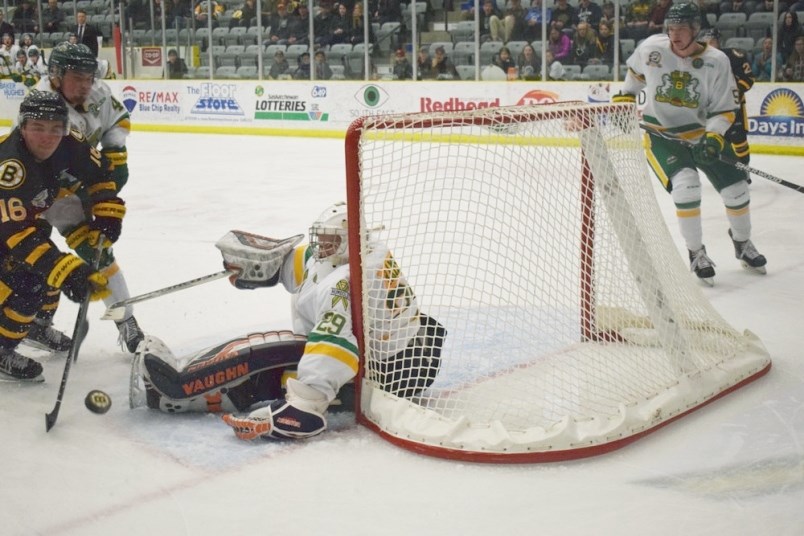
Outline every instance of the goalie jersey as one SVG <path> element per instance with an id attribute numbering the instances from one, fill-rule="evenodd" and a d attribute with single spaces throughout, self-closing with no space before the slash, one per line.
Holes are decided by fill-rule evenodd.
<path id="1" fill-rule="evenodd" d="M 699 53 L 683 59 L 673 53 L 668 36 L 662 33 L 646 38 L 626 61 L 629 68 L 622 92 L 637 95 L 644 88 L 646 92 L 646 101 L 643 111 L 645 122 L 659 126 L 673 134 L 694 142 L 707 131 L 724 135 L 735 120 L 740 101 L 739 94 L 731 71 L 729 59 L 721 51 L 707 46 Z"/>
<path id="2" fill-rule="evenodd" d="M 318 262 L 312 256 L 309 246 L 299 246 L 285 258 L 280 274 L 281 280 L 286 289 L 293 294 L 294 332 L 307 335 L 307 342 L 298 369 L 298 379 L 320 390 L 332 400 L 340 388 L 355 376 L 358 370 L 358 353 L 357 341 L 353 331 L 349 264 L 334 266 L 326 262 Z M 385 245 L 373 242 L 364 261 L 367 268 L 367 279 L 364 283 L 364 310 L 372 308 L 372 322 L 366 335 L 367 351 L 372 351 L 378 359 L 387 359 L 405 349 L 420 329 L 419 311 L 414 293 L 408 285 L 391 253 Z"/>

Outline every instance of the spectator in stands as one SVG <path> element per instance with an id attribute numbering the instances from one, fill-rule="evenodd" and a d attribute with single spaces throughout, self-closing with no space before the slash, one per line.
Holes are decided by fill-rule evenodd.
<path id="1" fill-rule="evenodd" d="M 765 12 L 774 13 L 774 0 L 763 0 L 757 4 L 754 11 L 757 12 Z M 778 4 L 778 12 L 782 13 L 788 10 L 788 3 L 780 0 Z"/>
<path id="2" fill-rule="evenodd" d="M 318 46 L 329 46 L 331 43 L 332 27 L 335 17 L 332 12 L 332 5 L 328 0 L 324 0 L 319 5 L 318 13 L 314 16 L 314 28 L 315 44 Z"/>
<path id="3" fill-rule="evenodd" d="M 784 19 L 778 31 L 778 41 L 779 51 L 783 58 L 788 58 L 794 50 L 794 44 L 797 38 L 802 34 L 797 12 L 792 10 L 784 14 Z"/>
<path id="4" fill-rule="evenodd" d="M 214 28 L 218 26 L 217 18 L 225 11 L 224 7 L 215 0 L 199 0 L 196 4 L 193 10 L 193 15 L 196 27 L 208 27 L 209 21 L 209 13 L 211 12 L 211 17 L 212 27 Z"/>
<path id="5" fill-rule="evenodd" d="M 607 23 L 610 29 L 614 29 L 614 18 L 615 20 L 614 11 L 614 4 L 610 1 L 604 1 L 601 9 L 602 13 L 600 21 Z M 621 26 L 623 23 L 625 19 L 621 18 Z"/>
<path id="6" fill-rule="evenodd" d="M 793 51 L 788 58 L 784 66 L 783 75 L 783 79 L 788 82 L 804 82 L 804 36 L 800 36 L 796 38 Z"/>
<path id="7" fill-rule="evenodd" d="M 528 44 L 523 48 L 518 60 L 518 69 L 520 78 L 524 80 L 536 80 L 540 79 L 541 67 L 541 62 L 532 45 Z"/>
<path id="8" fill-rule="evenodd" d="M 720 14 L 729 13 L 744 13 L 746 17 L 756 10 L 754 2 L 747 0 L 729 0 L 721 3 L 720 6 Z"/>
<path id="9" fill-rule="evenodd" d="M 321 48 L 314 53 L 314 75 L 316 80 L 328 80 L 332 78 L 333 73 L 326 59 L 325 53 Z"/>
<path id="10" fill-rule="evenodd" d="M 256 0 L 245 0 L 242 6 L 233 12 L 232 17 L 229 22 L 229 28 L 239 27 L 238 26 L 247 28 L 251 26 L 252 20 L 255 20 L 257 16 Z"/>
<path id="11" fill-rule="evenodd" d="M 287 45 L 291 34 L 290 32 L 292 27 L 291 23 L 291 19 L 285 3 L 279 3 L 276 7 L 277 11 L 271 22 L 269 37 L 267 41 L 268 45 L 272 44 Z"/>
<path id="12" fill-rule="evenodd" d="M 300 3 L 290 18 L 289 36 L 287 41 L 287 45 L 298 44 L 309 44 L 309 9 L 306 3 Z"/>
<path id="13" fill-rule="evenodd" d="M 552 11 L 551 26 L 557 27 L 560 30 L 573 28 L 577 20 L 577 13 L 573 7 L 568 4 L 567 0 L 557 0 Z"/>
<path id="14" fill-rule="evenodd" d="M 168 74 L 168 79 L 182 79 L 188 72 L 187 66 L 184 60 L 178 56 L 177 50 L 171 48 L 168 52 L 167 62 Z"/>
<path id="15" fill-rule="evenodd" d="M 65 12 L 61 8 L 56 0 L 48 0 L 47 7 L 42 11 L 43 31 L 49 33 L 63 31 L 63 25 L 66 17 Z"/>
<path id="16" fill-rule="evenodd" d="M 524 40 L 531 42 L 535 40 L 542 41 L 542 0 L 532 0 L 531 5 L 525 16 L 525 31 Z M 552 9 L 548 7 L 546 11 L 546 20 L 550 21 L 552 17 Z"/>
<path id="17" fill-rule="evenodd" d="M 580 0 L 580 1 L 577 7 L 576 23 L 585 22 L 590 25 L 591 29 L 597 31 L 601 19 L 603 15 L 601 7 L 597 4 L 590 0 Z"/>
<path id="18" fill-rule="evenodd" d="M 395 51 L 393 69 L 392 71 L 394 80 L 411 80 L 413 75 L 412 70 L 412 65 L 408 59 L 404 49 L 401 48 Z"/>
<path id="19" fill-rule="evenodd" d="M 364 43 L 367 37 L 369 44 L 375 42 L 374 34 L 371 25 L 366 26 L 364 22 L 363 2 L 356 2 L 353 7 L 352 11 L 351 26 L 351 32 L 349 42 L 353 45 Z"/>
<path id="20" fill-rule="evenodd" d="M 172 28 L 182 29 L 188 25 L 188 22 L 193 15 L 191 7 L 190 0 L 168 0 L 166 7 L 166 23 Z"/>
<path id="21" fill-rule="evenodd" d="M 21 0 L 13 14 L 12 23 L 16 32 L 25 32 L 38 33 L 38 23 L 37 25 L 38 16 L 35 9 L 31 4 L 30 0 Z"/>
<path id="22" fill-rule="evenodd" d="M 378 0 L 368 5 L 374 6 L 370 14 L 370 21 L 381 25 L 390 22 L 400 22 L 404 24 L 401 8 L 401 4 L 400 0 Z"/>
<path id="23" fill-rule="evenodd" d="M 77 44 L 85 44 L 90 50 L 96 58 L 99 50 L 98 39 L 100 34 L 94 26 L 88 23 L 88 18 L 86 10 L 78 8 L 76 18 L 75 32 Z"/>
<path id="24" fill-rule="evenodd" d="M 282 50 L 277 50 L 274 55 L 274 59 L 269 71 L 268 78 L 272 80 L 287 79 L 291 78 L 290 69 L 289 64 Z"/>
<path id="25" fill-rule="evenodd" d="M 9 23 L 4 20 L 5 15 L 3 10 L 0 8 L 0 36 L 7 35 L 11 36 L 12 43 L 15 39 L 15 32 L 13 26 Z"/>
<path id="26" fill-rule="evenodd" d="M 136 29 L 147 29 L 150 25 L 150 3 L 146 0 L 127 0 L 125 13 L 127 18 L 132 20 L 132 27 Z M 154 4 L 155 18 L 161 21 L 161 2 Z M 177 27 L 173 26 L 174 21 L 168 18 L 165 23 L 169 29 L 174 27 L 178 29 L 183 27 L 184 21 L 182 21 L 182 25 Z"/>
<path id="27" fill-rule="evenodd" d="M 329 43 L 334 44 L 347 43 L 350 38 L 352 30 L 352 18 L 348 11 L 347 5 L 342 3 L 338 5 L 338 12 L 332 19 L 330 23 L 330 28 L 331 34 L 329 38 Z"/>
<path id="28" fill-rule="evenodd" d="M 428 48 L 424 46 L 419 49 L 417 60 L 417 76 L 419 80 L 426 80 L 435 78 L 432 67 L 433 59 L 430 57 Z"/>
<path id="29" fill-rule="evenodd" d="M 775 81 L 772 70 L 773 46 L 773 42 L 772 38 L 765 38 L 762 42 L 762 48 L 754 57 L 752 68 L 757 81 Z M 783 63 L 782 54 L 776 53 L 776 62 L 777 66 L 781 67 Z"/>
<path id="30" fill-rule="evenodd" d="M 571 45 L 571 51 L 568 61 L 575 65 L 583 67 L 590 63 L 598 63 L 597 37 L 594 31 L 588 23 L 584 22 L 580 22 L 577 26 L 576 32 Z"/>
<path id="31" fill-rule="evenodd" d="M 511 55 L 510 49 L 504 45 L 492 59 L 492 64 L 500 68 L 510 81 L 518 77 L 517 67 Z"/>
<path id="32" fill-rule="evenodd" d="M 672 4 L 672 0 L 656 0 L 656 3 L 652 5 L 648 18 L 648 33 L 651 34 L 662 33 L 665 31 L 664 26 L 664 22 L 666 15 Z"/>
<path id="33" fill-rule="evenodd" d="M 522 5 L 522 0 L 510 0 L 504 14 L 503 22 L 504 34 L 503 40 L 506 43 L 512 40 L 517 41 L 524 39 L 526 9 Z"/>
<path id="34" fill-rule="evenodd" d="M 545 53 L 545 57 L 548 71 L 547 74 L 548 80 L 553 81 L 561 81 L 565 80 L 565 71 L 562 63 L 555 58 L 552 51 L 548 49 Z"/>
<path id="35" fill-rule="evenodd" d="M 552 52 L 554 59 L 561 62 L 568 60 L 572 47 L 572 43 L 569 37 L 556 26 L 552 26 L 549 33 L 547 47 L 550 52 Z"/>
<path id="36" fill-rule="evenodd" d="M 651 7 L 650 0 L 636 0 L 626 6 L 624 19 L 625 23 L 622 33 L 623 37 L 633 39 L 636 41 L 646 38 L 649 34 L 648 26 Z"/>
<path id="37" fill-rule="evenodd" d="M 603 65 L 613 66 L 614 62 L 614 58 L 615 42 L 611 26 L 606 22 L 601 21 L 598 34 L 596 40 L 596 56 Z M 619 58 L 620 64 L 623 64 L 627 58 L 624 58 L 622 54 L 622 48 L 619 49 Z"/>
<path id="38" fill-rule="evenodd" d="M 431 61 L 431 73 L 434 78 L 438 80 L 450 80 L 458 77 L 457 71 L 451 61 L 448 57 L 443 46 L 438 46 L 435 50 L 435 54 Z"/>
<path id="39" fill-rule="evenodd" d="M 309 80 L 310 78 L 311 67 L 310 54 L 307 52 L 303 52 L 298 58 L 298 65 L 296 70 L 293 74 L 293 79 L 300 80 Z"/>
<path id="40" fill-rule="evenodd" d="M 481 43 L 487 41 L 501 41 L 504 34 L 504 25 L 500 14 L 495 4 L 494 0 L 484 0 L 481 12 L 479 15 L 480 39 Z"/>

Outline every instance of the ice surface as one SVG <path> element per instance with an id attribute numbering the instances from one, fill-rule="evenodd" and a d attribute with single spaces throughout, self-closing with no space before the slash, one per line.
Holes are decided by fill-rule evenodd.
<path id="1" fill-rule="evenodd" d="M 804 356 L 801 352 L 804 287 L 804 196 L 758 177 L 752 185 L 755 244 L 769 259 L 767 276 L 748 274 L 734 258 L 722 204 L 710 186 L 704 186 L 704 227 L 706 248 L 717 265 L 716 286 L 705 291 L 715 306 L 736 328 L 753 330 L 768 348 L 775 363 L 768 376 L 621 450 L 592 459 L 544 465 L 475 465 L 428 458 L 398 449 L 354 422 L 351 414 L 334 416 L 328 433 L 304 443 L 243 443 L 214 415 L 169 416 L 126 406 L 130 358 L 118 349 L 114 324 L 98 320 L 105 307 L 94 303 L 90 310 L 91 329 L 69 380 L 59 420 L 51 432 L 45 433 L 44 416 L 53 406 L 64 363 L 59 357 L 44 360 L 46 383 L 35 385 L 0 384 L 1 535 L 217 535 L 221 534 L 354 535 L 540 534 L 597 535 L 804 535 Z M 116 253 L 134 296 L 222 269 L 215 241 L 232 228 L 280 237 L 302 232 L 324 207 L 344 197 L 343 141 L 209 135 L 177 135 L 135 132 L 129 142 L 131 181 L 124 191 L 129 210 Z M 238 291 L 222 280 L 136 305 L 140 325 L 182 355 L 250 330 L 290 329 L 289 299 L 282 289 Z M 790 180 L 801 180 L 801 158 L 756 155 L 751 165 Z M 98 388 L 110 393 L 115 403 L 105 417 L 89 413 L 82 403 L 87 391 Z M 655 188 L 681 255 L 683 251 L 669 196 Z M 69 333 L 78 307 L 64 299 L 55 321 Z"/>

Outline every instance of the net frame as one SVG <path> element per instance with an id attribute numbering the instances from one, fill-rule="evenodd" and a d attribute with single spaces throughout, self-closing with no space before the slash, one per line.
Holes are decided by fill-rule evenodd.
<path id="1" fill-rule="evenodd" d="M 618 449 L 766 374 L 772 362 L 759 340 L 749 332 L 739 333 L 728 325 L 698 292 L 707 321 L 683 319 L 666 304 L 673 299 L 664 293 L 666 285 L 656 273 L 664 267 L 647 264 L 638 274 L 637 295 L 646 304 L 642 314 L 601 306 L 595 261 L 599 217 L 606 211 L 619 214 L 605 222 L 617 235 L 632 234 L 641 228 L 630 211 L 612 203 L 620 203 L 627 195 L 620 186 L 621 176 L 610 155 L 624 147 L 626 151 L 642 151 L 633 105 L 596 105 L 573 103 L 509 107 L 447 113 L 428 113 L 359 118 L 348 129 L 345 142 L 350 244 L 361 244 L 351 254 L 351 280 L 353 324 L 361 355 L 361 366 L 357 381 L 357 420 L 385 439 L 404 448 L 427 455 L 464 461 L 502 463 L 548 462 L 593 456 Z M 484 143 L 499 141 L 515 148 L 519 125 L 559 121 L 565 126 L 559 139 L 543 138 L 536 143 L 579 148 L 578 199 L 579 228 L 577 248 L 579 263 L 578 331 L 581 345 L 609 345 L 660 346 L 671 358 L 677 378 L 652 400 L 622 405 L 616 418 L 621 423 L 599 422 L 595 418 L 564 421 L 558 434 L 537 427 L 492 432 L 501 422 L 466 422 L 387 393 L 366 375 L 366 362 L 372 360 L 366 340 L 371 320 L 365 310 L 364 264 L 372 230 L 383 227 L 367 220 L 361 181 L 365 170 L 362 152 L 373 137 L 417 143 L 470 143 L 478 128 L 490 136 Z M 690 331 L 731 340 L 730 355 L 714 365 L 696 358 Z M 655 236 L 642 236 L 638 231 L 625 257 L 647 253 Z M 675 273 L 684 273 L 690 286 L 689 275 L 678 254 L 673 250 Z M 444 135 L 445 130 L 470 128 L 470 134 Z M 664 244 L 673 244 L 662 221 L 660 232 Z M 658 215 L 659 210 L 652 196 L 644 202 Z M 644 164 L 640 181 L 649 181 Z M 406 271 L 405 259 L 401 259 L 401 270 Z M 639 262 L 636 256 L 628 264 Z"/>

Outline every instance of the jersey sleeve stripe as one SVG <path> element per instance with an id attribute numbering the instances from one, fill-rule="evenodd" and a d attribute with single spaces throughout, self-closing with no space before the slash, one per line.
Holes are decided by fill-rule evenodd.
<path id="1" fill-rule="evenodd" d="M 358 369 L 358 359 L 357 354 L 347 350 L 341 346 L 336 345 L 326 342 L 317 342 L 311 343 L 309 341 L 305 347 L 304 355 L 308 355 L 312 354 L 324 356 L 334 359 L 348 366 L 353 372 L 357 373 Z"/>

